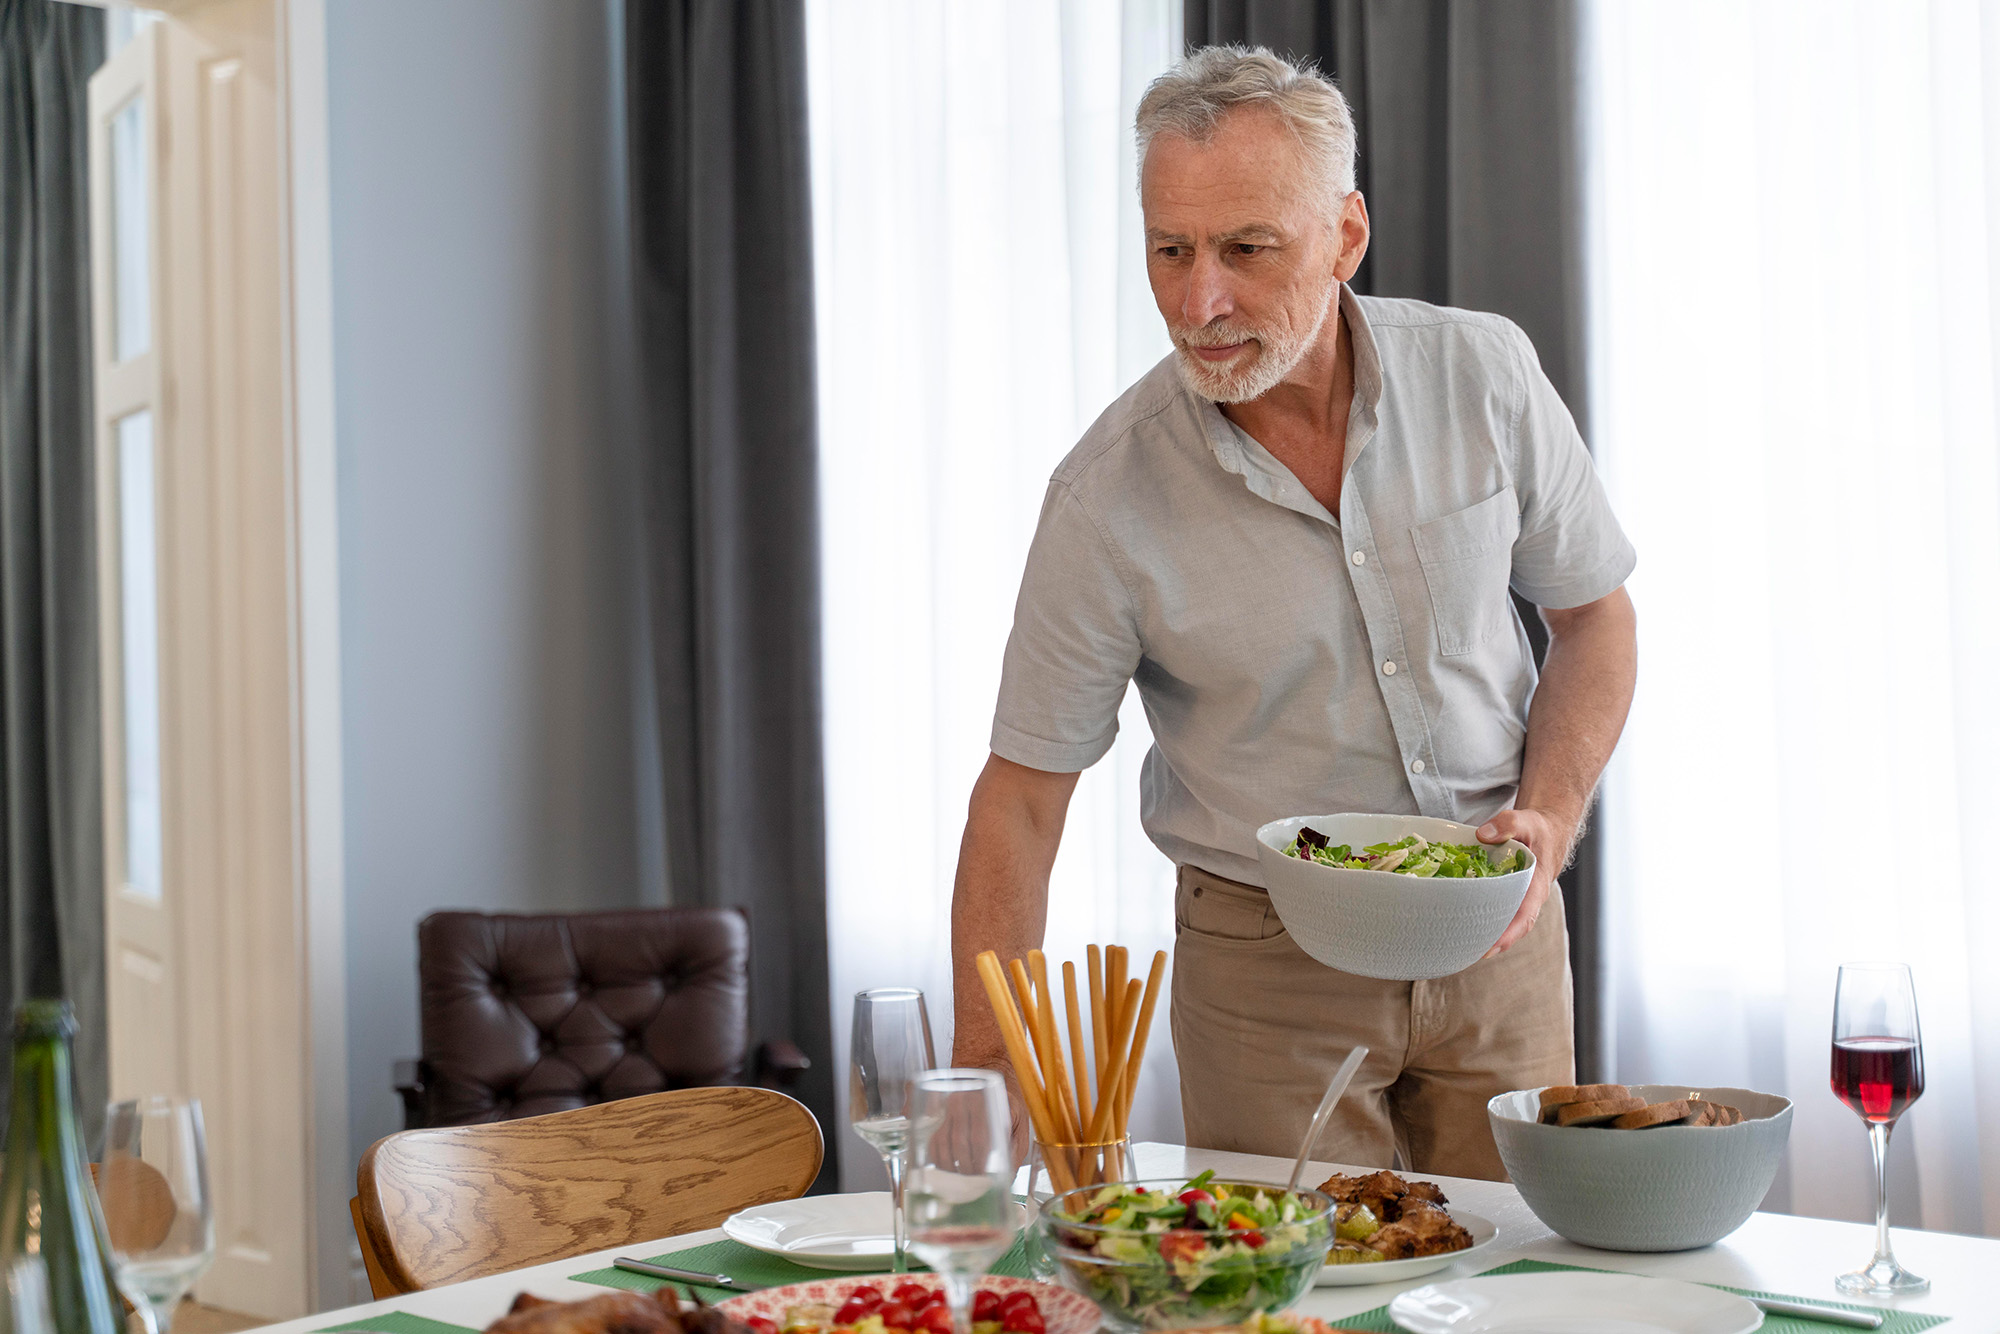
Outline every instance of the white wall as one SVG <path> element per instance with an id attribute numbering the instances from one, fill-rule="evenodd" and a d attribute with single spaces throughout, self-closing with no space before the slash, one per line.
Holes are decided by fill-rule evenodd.
<path id="1" fill-rule="evenodd" d="M 417 1054 L 415 923 L 438 907 L 555 911 L 663 901 L 658 840 L 638 742 L 650 723 L 638 703 L 637 516 L 623 421 L 622 203 L 617 0 L 345 0 L 326 7 L 340 512 L 351 1138 L 355 1153 L 401 1124 L 389 1077 L 393 1059 Z"/>

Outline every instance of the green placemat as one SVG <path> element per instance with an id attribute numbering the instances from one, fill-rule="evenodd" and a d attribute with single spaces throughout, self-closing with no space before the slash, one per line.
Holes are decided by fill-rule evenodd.
<path id="1" fill-rule="evenodd" d="M 752 1286 L 773 1286 L 846 1277 L 842 1272 L 805 1267 L 761 1252 L 731 1240 L 725 1239 L 665 1254 L 638 1257 L 655 1264 L 710 1273 L 722 1273 Z M 607 1267 L 570 1276 L 574 1281 L 643 1292 L 653 1291 L 668 1281 Z M 1020 1237 L 989 1272 L 1001 1276 L 1028 1277 L 1029 1272 Z M 719 1300 L 734 1295 L 730 1290 L 695 1285 L 681 1285 L 694 1288 L 706 1300 Z M 407 1334 L 443 1334 L 439 1331 L 411 1331 Z M 398 1329 L 387 1334 L 406 1334 Z"/>
<path id="2" fill-rule="evenodd" d="M 1717 1284 L 1710 1285 L 1742 1296 L 1813 1302 L 1855 1310 L 1883 1314 L 1886 1318 L 1878 1334 L 1911 1334 L 1945 1323 L 1950 1317 L 1888 1310 L 1884 1308 L 1831 1301 L 1818 1297 L 1805 1298 L 1780 1293 L 1734 1288 Z M 1759 1334 L 1829 1334 L 1847 1327 L 1782 1315 L 1766 1313 Z M 1376 1334 L 1402 1334 L 1389 1318 L 1387 1305 L 1365 1313 L 1341 1318 L 1339 1322 L 1344 1329 L 1372 1331 Z M 1522 1260 L 1484 1271 L 1479 1276 L 1569 1271 L 1594 1272 L 1612 1272 L 1530 1260 Z"/>
<path id="3" fill-rule="evenodd" d="M 319 1334 L 346 1334 L 358 1331 L 376 1331 L 380 1334 L 476 1334 L 476 1332 L 460 1326 L 402 1312 L 394 1311 L 326 1328 Z"/>

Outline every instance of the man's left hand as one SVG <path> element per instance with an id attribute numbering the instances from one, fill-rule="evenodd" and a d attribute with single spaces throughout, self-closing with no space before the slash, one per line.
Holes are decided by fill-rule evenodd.
<path id="1" fill-rule="evenodd" d="M 1576 823 L 1545 812 L 1529 809 L 1502 810 L 1476 832 L 1481 843 L 1498 844 L 1513 839 L 1527 846 L 1537 861 L 1531 881 L 1520 908 L 1495 945 L 1483 958 L 1491 958 L 1513 947 L 1533 928 L 1545 905 L 1557 874 L 1566 862 L 1576 833 Z"/>

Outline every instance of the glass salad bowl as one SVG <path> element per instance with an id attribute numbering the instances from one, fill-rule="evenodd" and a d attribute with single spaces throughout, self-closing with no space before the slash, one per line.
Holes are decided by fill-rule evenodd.
<path id="1" fill-rule="evenodd" d="M 1221 1181 L 1208 1172 L 1194 1179 L 1154 1179 L 1087 1187 L 1055 1195 L 1040 1208 L 1033 1226 L 1063 1285 L 1097 1303 L 1109 1327 L 1127 1332 L 1236 1325 L 1257 1314 L 1286 1309 L 1307 1292 L 1322 1268 L 1333 1239 L 1332 1200 L 1321 1192 L 1253 1181 Z"/>

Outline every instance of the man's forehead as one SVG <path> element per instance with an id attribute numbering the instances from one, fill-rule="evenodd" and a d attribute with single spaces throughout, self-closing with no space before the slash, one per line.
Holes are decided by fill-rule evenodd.
<path id="1" fill-rule="evenodd" d="M 1163 133 L 1149 144 L 1141 178 L 1142 207 L 1148 231 L 1223 233 L 1260 225 L 1268 229 L 1294 224 L 1310 209 L 1311 183 L 1295 139 L 1271 116 L 1238 111 L 1225 118 L 1207 141 Z"/>

